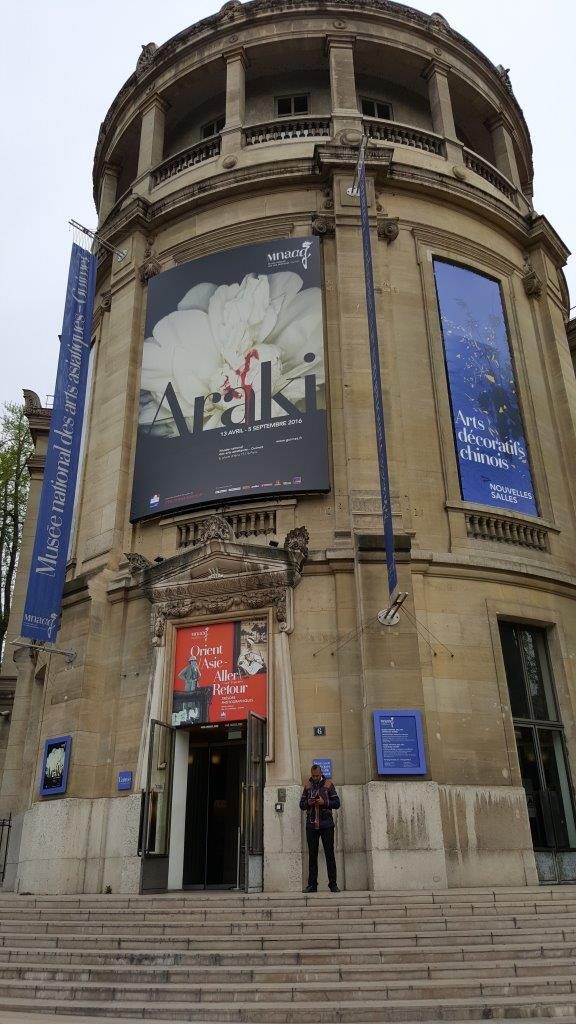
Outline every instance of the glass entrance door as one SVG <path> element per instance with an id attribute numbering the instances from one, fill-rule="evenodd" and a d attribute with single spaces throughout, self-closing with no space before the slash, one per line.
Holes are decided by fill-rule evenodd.
<path id="1" fill-rule="evenodd" d="M 141 821 L 139 851 L 142 858 L 141 875 L 141 892 L 166 892 L 168 881 L 168 865 L 174 729 L 170 726 L 154 719 L 151 724 L 146 787 L 143 794 L 143 808 Z"/>
<path id="2" fill-rule="evenodd" d="M 510 623 L 499 623 L 522 783 L 525 790 L 528 814 L 540 882 L 576 882 L 576 819 L 562 724 L 560 720 L 543 630 L 518 626 Z"/>

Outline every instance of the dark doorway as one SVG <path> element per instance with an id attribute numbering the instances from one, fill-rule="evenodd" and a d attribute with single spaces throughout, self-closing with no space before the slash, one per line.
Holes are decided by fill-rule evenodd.
<path id="1" fill-rule="evenodd" d="M 241 727 L 235 729 L 214 729 L 209 737 L 194 730 L 190 732 L 183 881 L 184 888 L 204 888 L 211 887 L 234 888 L 243 884 L 243 853 L 241 840 L 243 795 L 245 779 L 246 752 L 245 729 Z"/>

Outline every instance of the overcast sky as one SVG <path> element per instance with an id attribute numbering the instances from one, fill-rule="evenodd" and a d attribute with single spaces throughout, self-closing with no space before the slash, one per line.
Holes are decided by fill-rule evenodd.
<path id="1" fill-rule="evenodd" d="M 162 43 L 188 25 L 220 9 L 220 0 L 94 0 L 82 3 L 70 0 L 21 0 L 5 9 L 0 79 L 3 100 L 2 123 L 0 280 L 2 289 L 2 357 L 0 365 L 0 401 L 20 400 L 22 386 L 36 390 L 42 400 L 53 391 L 71 240 L 70 217 L 92 228 L 96 223 L 91 180 L 92 162 L 99 126 L 113 98 L 134 69 L 143 42 Z M 573 180 L 576 152 L 573 112 L 575 4 L 572 0 L 440 0 L 415 0 L 412 6 L 428 13 L 438 10 L 495 63 L 509 67 L 514 90 L 527 118 L 534 146 L 536 211 L 546 214 L 569 248 L 576 250 L 576 218 Z M 573 256 L 567 267 L 573 305 L 576 301 L 576 264 Z"/>

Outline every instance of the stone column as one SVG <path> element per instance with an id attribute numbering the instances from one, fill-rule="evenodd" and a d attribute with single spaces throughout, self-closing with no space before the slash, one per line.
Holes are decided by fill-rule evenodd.
<path id="1" fill-rule="evenodd" d="M 462 145 L 457 138 L 448 79 L 449 64 L 433 59 L 427 66 L 424 72 L 424 76 L 428 84 L 428 92 L 434 132 L 445 139 L 447 159 L 453 162 L 462 163 Z"/>
<path id="2" fill-rule="evenodd" d="M 494 165 L 520 190 L 520 179 L 512 137 L 512 125 L 504 113 L 500 111 L 486 122 L 486 126 L 491 133 L 494 153 Z"/>
<path id="3" fill-rule="evenodd" d="M 326 48 L 329 56 L 332 115 L 332 130 L 334 135 L 343 130 L 349 130 L 362 132 L 362 120 L 357 101 L 354 62 L 354 36 L 339 35 L 337 36 L 328 36 L 326 40 Z"/>
<path id="4" fill-rule="evenodd" d="M 244 49 L 240 47 L 230 51 L 223 55 L 226 65 L 226 119 L 224 128 L 221 134 L 222 145 L 221 150 L 223 155 L 233 152 L 238 152 L 242 146 L 242 130 L 244 125 L 246 88 L 245 75 L 248 62 Z"/>
<path id="5" fill-rule="evenodd" d="M 119 175 L 119 168 L 115 165 L 107 162 L 104 166 L 101 180 L 100 191 L 98 217 L 98 227 L 105 222 L 117 199 L 117 187 Z"/>
<path id="6" fill-rule="evenodd" d="M 165 115 L 168 106 L 157 93 L 148 99 L 141 112 L 142 117 L 137 175 L 138 178 L 148 173 L 162 160 L 164 147 Z"/>

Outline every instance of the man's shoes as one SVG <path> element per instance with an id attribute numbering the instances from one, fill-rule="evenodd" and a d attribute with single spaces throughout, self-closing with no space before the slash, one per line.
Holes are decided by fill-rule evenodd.
<path id="1" fill-rule="evenodd" d="M 305 893 L 316 893 L 317 891 L 317 886 L 315 885 L 308 885 L 304 890 Z"/>
<path id="2" fill-rule="evenodd" d="M 341 891 L 336 883 L 333 883 L 329 885 L 329 890 L 333 893 L 338 893 Z"/>

